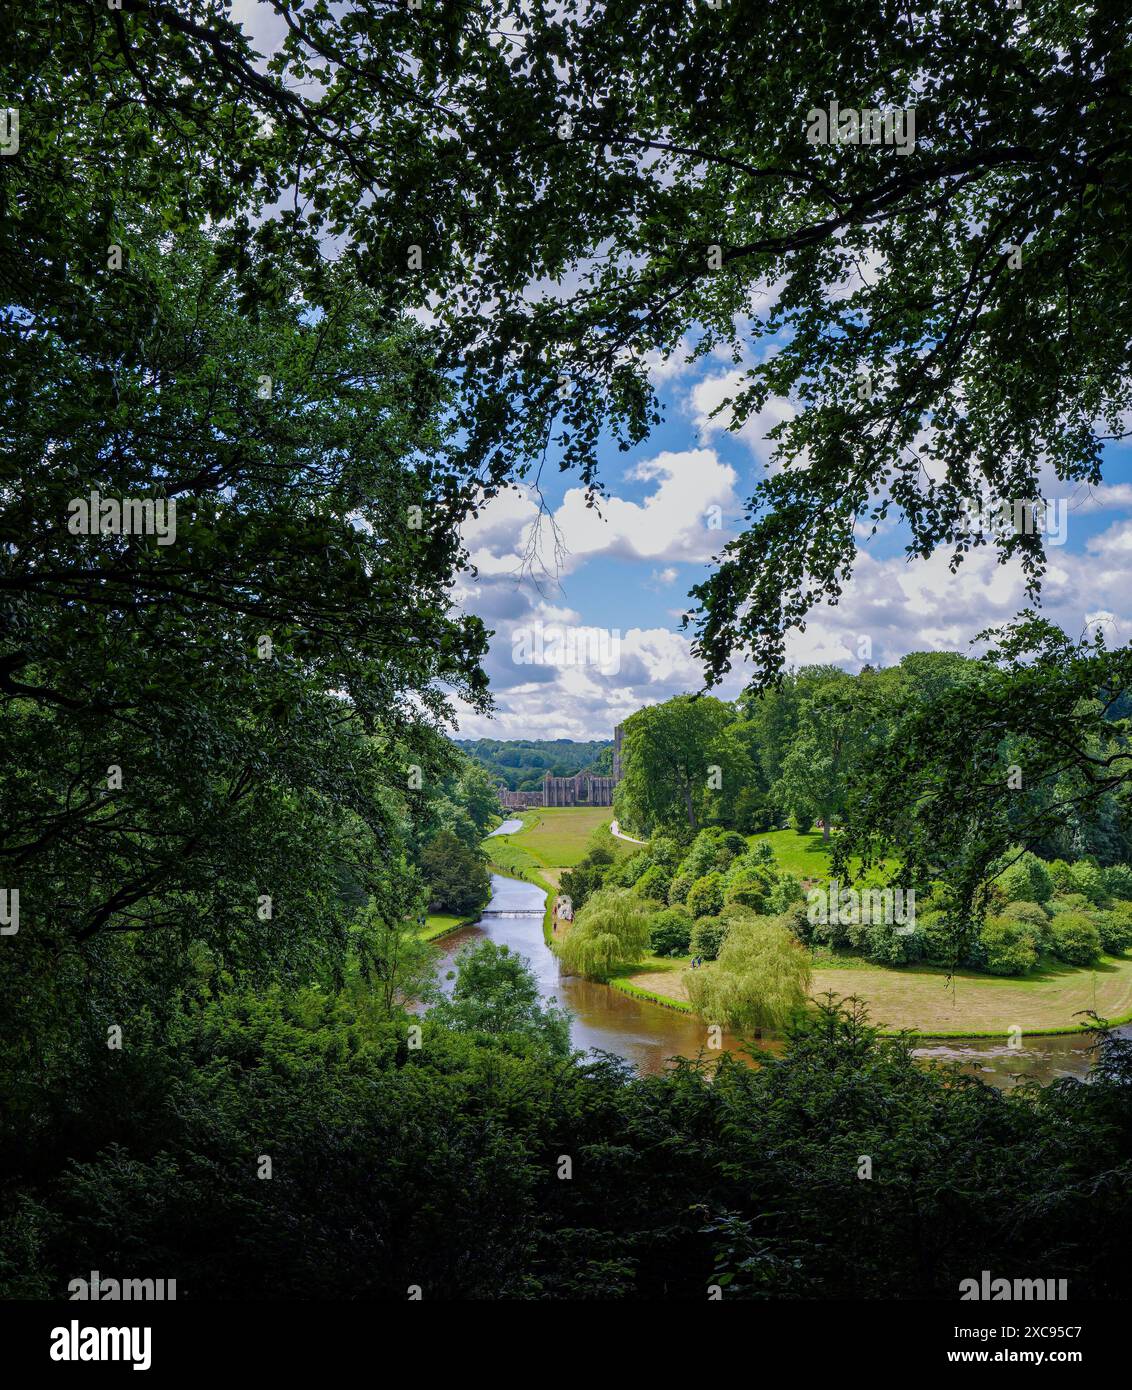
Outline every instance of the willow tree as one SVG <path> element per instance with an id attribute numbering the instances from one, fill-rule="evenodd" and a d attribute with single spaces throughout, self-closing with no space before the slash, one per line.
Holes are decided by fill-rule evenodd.
<path id="1" fill-rule="evenodd" d="M 610 888 L 595 892 L 576 916 L 557 951 L 567 972 L 600 979 L 605 978 L 618 966 L 639 960 L 649 947 L 649 913 L 642 900 L 629 890 Z"/>
<path id="2" fill-rule="evenodd" d="M 805 1007 L 811 985 L 811 969 L 808 955 L 791 930 L 774 918 L 737 919 L 731 926 L 716 961 L 700 969 L 684 971 L 682 978 L 691 1003 L 707 1022 L 730 1027 L 743 1034 L 783 1030 Z"/>

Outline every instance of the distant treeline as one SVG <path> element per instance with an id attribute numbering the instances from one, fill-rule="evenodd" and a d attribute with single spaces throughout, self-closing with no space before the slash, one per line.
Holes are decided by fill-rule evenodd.
<path id="1" fill-rule="evenodd" d="M 538 790 L 547 771 L 556 776 L 569 776 L 585 770 L 608 776 L 612 771 L 612 740 L 581 742 L 568 739 L 548 740 L 455 740 L 458 747 L 466 754 L 478 762 L 512 790 Z"/>

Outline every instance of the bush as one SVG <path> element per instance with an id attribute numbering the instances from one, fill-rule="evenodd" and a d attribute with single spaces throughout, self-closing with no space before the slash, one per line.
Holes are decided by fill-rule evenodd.
<path id="1" fill-rule="evenodd" d="M 656 955 L 669 957 L 682 956 L 690 953 L 693 922 L 689 914 L 683 908 L 667 908 L 650 917 L 650 949 Z"/>
<path id="2" fill-rule="evenodd" d="M 705 875 L 694 882 L 688 893 L 686 903 L 689 912 L 693 918 L 718 914 L 723 905 L 723 882 L 721 873 L 713 872 Z"/>
<path id="3" fill-rule="evenodd" d="M 1082 860 L 1070 865 L 1070 876 L 1074 890 L 1083 895 L 1092 905 L 1098 905 L 1107 898 L 1104 880 L 1104 873 L 1096 863 L 1088 860 Z"/>
<path id="4" fill-rule="evenodd" d="M 1115 864 L 1104 869 L 1102 877 L 1105 890 L 1108 896 L 1113 899 L 1132 900 L 1132 868 L 1126 864 Z"/>
<path id="5" fill-rule="evenodd" d="M 689 874 L 694 881 L 719 868 L 721 856 L 729 864 L 730 858 L 723 846 L 724 831 L 717 827 L 710 827 L 697 834 L 680 866 L 680 875 Z"/>
<path id="6" fill-rule="evenodd" d="M 1053 952 L 1061 960 L 1072 965 L 1085 966 L 1095 963 L 1101 954 L 1101 939 L 1097 928 L 1091 920 L 1081 912 L 1063 912 L 1052 918 L 1051 929 Z"/>
<path id="7" fill-rule="evenodd" d="M 421 854 L 421 867 L 427 886 L 430 911 L 469 916 L 487 903 L 491 893 L 491 878 L 482 852 L 469 850 L 450 830 L 440 831 L 424 848 Z"/>
<path id="8" fill-rule="evenodd" d="M 783 913 L 796 904 L 806 902 L 806 895 L 797 876 L 783 871 L 772 885 L 768 898 L 768 910 L 775 915 Z"/>
<path id="9" fill-rule="evenodd" d="M 1050 914 L 1037 902 L 1016 901 L 1007 903 L 998 916 L 1022 923 L 1029 927 L 1036 946 L 1039 951 L 1052 950 L 1052 938 L 1050 932 Z"/>
<path id="10" fill-rule="evenodd" d="M 852 943 L 864 952 L 868 959 L 881 964 L 896 966 L 912 963 L 922 959 L 924 952 L 924 941 L 918 929 L 908 932 L 898 930 L 896 923 L 872 922 L 849 927 L 849 936 Z"/>
<path id="11" fill-rule="evenodd" d="M 561 873 L 559 886 L 562 894 L 569 896 L 576 912 L 586 903 L 591 896 L 602 888 L 613 864 L 613 854 L 603 848 L 592 850 L 574 867 Z"/>
<path id="12" fill-rule="evenodd" d="M 1001 893 L 1005 901 L 1015 900 L 1041 903 L 1049 900 L 1054 890 L 1053 880 L 1044 862 L 1031 852 L 1025 852 L 1000 873 L 994 881 L 995 886 Z"/>
<path id="13" fill-rule="evenodd" d="M 1092 919 L 1097 927 L 1103 949 L 1107 953 L 1113 955 L 1121 954 L 1132 947 L 1132 902 L 1118 899 L 1113 901 L 1109 909 L 1095 914 Z"/>
<path id="14" fill-rule="evenodd" d="M 954 958 L 955 951 L 952 930 L 946 914 L 943 910 L 937 908 L 917 913 L 917 931 L 920 937 L 923 958 L 933 963 L 950 965 L 955 963 Z"/>
<path id="15" fill-rule="evenodd" d="M 1047 867 L 1052 881 L 1055 893 L 1063 893 L 1076 891 L 1073 881 L 1071 867 L 1065 860 L 1057 859 L 1050 862 Z"/>
<path id="16" fill-rule="evenodd" d="M 638 896 L 657 900 L 662 902 L 666 901 L 672 878 L 671 870 L 658 864 L 652 864 L 636 880 L 634 888 Z"/>
<path id="17" fill-rule="evenodd" d="M 606 881 L 611 886 L 634 887 L 651 866 L 651 856 L 647 850 L 642 849 L 633 853 L 613 867 L 607 876 Z M 646 893 L 641 893 L 640 896 L 656 896 Z"/>
<path id="18" fill-rule="evenodd" d="M 695 881 L 689 874 L 679 873 L 672 882 L 669 891 L 667 900 L 670 905 L 677 905 L 686 903 L 689 891 Z"/>
<path id="19" fill-rule="evenodd" d="M 766 906 L 771 885 L 765 870 L 759 870 L 740 867 L 738 871 L 730 873 L 725 880 L 724 903 L 735 903 L 749 908 L 758 913 L 762 912 Z"/>
<path id="20" fill-rule="evenodd" d="M 1050 902 L 1048 906 L 1051 914 L 1055 916 L 1066 912 L 1080 914 L 1087 913 L 1090 907 L 1089 901 L 1084 895 L 1077 893 L 1058 893 Z"/>
<path id="21" fill-rule="evenodd" d="M 669 836 L 658 834 L 649 839 L 649 854 L 653 864 L 667 868 L 671 874 L 675 874 L 682 856 L 682 852 L 677 842 Z"/>
<path id="22" fill-rule="evenodd" d="M 729 931 L 729 924 L 717 916 L 702 917 L 696 921 L 692 932 L 690 944 L 691 954 L 707 960 L 716 960 Z"/>
<path id="23" fill-rule="evenodd" d="M 980 932 L 980 941 L 985 953 L 985 969 L 992 974 L 1002 976 L 1015 976 L 1024 974 L 1036 964 L 1035 928 L 1028 923 L 1013 917 L 999 916 L 987 919 Z"/>

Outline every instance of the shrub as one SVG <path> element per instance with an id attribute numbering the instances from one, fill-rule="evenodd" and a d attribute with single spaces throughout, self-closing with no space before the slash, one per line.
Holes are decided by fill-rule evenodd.
<path id="1" fill-rule="evenodd" d="M 1028 923 L 1013 917 L 999 916 L 986 919 L 980 933 L 980 941 L 985 953 L 985 969 L 992 974 L 1002 976 L 1014 976 L 1026 973 L 1036 962 L 1035 928 Z"/>
<path id="2" fill-rule="evenodd" d="M 636 880 L 634 888 L 638 896 L 658 900 L 662 902 L 667 900 L 668 892 L 672 879 L 671 870 L 660 865 L 654 864 L 647 868 Z"/>
<path id="3" fill-rule="evenodd" d="M 1093 914 L 1093 921 L 1097 927 L 1103 950 L 1109 954 L 1118 955 L 1132 947 L 1132 902 L 1118 899 L 1113 901 L 1109 909 Z"/>
<path id="4" fill-rule="evenodd" d="M 1050 924 L 1054 954 L 1065 963 L 1082 966 L 1093 964 L 1099 957 L 1101 950 L 1101 939 L 1097 928 L 1087 916 L 1078 912 L 1062 912 L 1055 916 Z"/>
<path id="5" fill-rule="evenodd" d="M 1115 864 L 1104 869 L 1102 875 L 1104 887 L 1108 896 L 1113 899 L 1132 900 L 1132 868 L 1126 864 Z"/>
<path id="6" fill-rule="evenodd" d="M 766 907 L 770 884 L 764 871 L 742 868 L 738 872 L 727 875 L 724 897 L 724 903 L 736 903 L 761 913 Z"/>
<path id="7" fill-rule="evenodd" d="M 1035 855 L 1027 851 L 1011 863 L 994 880 L 995 887 L 1001 892 L 1005 901 L 1016 900 L 1041 903 L 1049 900 L 1054 890 L 1053 880 L 1044 862 Z"/>
<path id="8" fill-rule="evenodd" d="M 748 848 L 747 843 L 743 836 L 733 831 L 726 831 L 721 837 L 716 855 L 716 866 L 721 869 L 725 869 L 737 859 L 745 855 Z"/>
<path id="9" fill-rule="evenodd" d="M 1084 895 L 1077 893 L 1058 893 L 1050 902 L 1048 906 L 1051 914 L 1055 916 L 1067 912 L 1080 914 L 1087 913 L 1090 907 L 1089 901 Z"/>
<path id="10" fill-rule="evenodd" d="M 729 931 L 729 924 L 717 916 L 707 916 L 696 920 L 691 936 L 690 945 L 691 954 L 710 961 L 716 959 Z"/>
<path id="11" fill-rule="evenodd" d="M 694 881 L 719 868 L 719 859 L 723 846 L 724 831 L 717 827 L 710 827 L 697 834 L 680 866 L 680 875 L 689 874 Z"/>
<path id="12" fill-rule="evenodd" d="M 919 947 L 925 960 L 930 960 L 937 965 L 957 965 L 958 961 L 955 957 L 955 933 L 946 912 L 940 908 L 931 908 L 926 912 L 916 912 L 916 934 L 919 938 Z"/>
<path id="13" fill-rule="evenodd" d="M 649 854 L 653 864 L 667 868 L 674 875 L 681 859 L 681 849 L 675 840 L 669 836 L 659 834 L 652 837 L 649 842 Z"/>
<path id="14" fill-rule="evenodd" d="M 1076 892 L 1073 881 L 1071 867 L 1065 860 L 1057 859 L 1050 862 L 1047 867 L 1052 881 L 1055 893 Z"/>
<path id="15" fill-rule="evenodd" d="M 637 851 L 615 864 L 607 876 L 606 881 L 610 886 L 633 887 L 650 867 L 652 862 L 648 851 L 643 849 Z M 644 893 L 640 896 L 651 896 Z"/>
<path id="16" fill-rule="evenodd" d="M 1074 890 L 1087 898 L 1090 903 L 1098 905 L 1106 899 L 1107 895 L 1105 888 L 1103 871 L 1096 863 L 1088 860 L 1082 860 L 1070 865 L 1070 875 Z"/>
<path id="17" fill-rule="evenodd" d="M 688 892 L 686 903 L 689 912 L 694 918 L 717 914 L 723 906 L 723 883 L 721 874 L 713 871 L 696 880 Z"/>
<path id="18" fill-rule="evenodd" d="M 590 896 L 602 888 L 612 865 L 612 854 L 607 859 L 605 850 L 593 850 L 574 867 L 563 872 L 560 877 L 560 892 L 570 897 L 576 913 L 587 902 Z"/>
<path id="19" fill-rule="evenodd" d="M 670 905 L 685 904 L 689 891 L 695 881 L 689 874 L 679 873 L 672 882 L 669 891 L 667 900 Z"/>
<path id="20" fill-rule="evenodd" d="M 690 951 L 693 923 L 689 914 L 683 908 L 667 908 L 650 917 L 650 949 L 655 955 L 671 957 L 687 955 Z"/>
<path id="21" fill-rule="evenodd" d="M 998 915 L 1003 918 L 1023 923 L 1030 928 L 1035 945 L 1040 952 L 1052 949 L 1052 938 L 1050 932 L 1050 914 L 1037 902 L 1016 901 L 1007 903 Z"/>
<path id="22" fill-rule="evenodd" d="M 768 908 L 771 913 L 777 915 L 786 911 L 796 903 L 805 903 L 806 896 L 799 879 L 792 873 L 782 872 L 772 885 L 768 898 Z"/>
<path id="23" fill-rule="evenodd" d="M 921 959 L 924 953 L 924 942 L 918 929 L 908 932 L 898 931 L 895 923 L 872 922 L 851 927 L 849 933 L 851 942 L 864 952 L 868 959 L 881 964 L 896 966 L 915 962 Z"/>

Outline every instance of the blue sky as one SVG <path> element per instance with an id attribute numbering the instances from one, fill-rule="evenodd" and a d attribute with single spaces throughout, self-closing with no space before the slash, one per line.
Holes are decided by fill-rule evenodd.
<path id="1" fill-rule="evenodd" d="M 546 526 L 537 547 L 543 572 L 536 577 L 525 563 L 537 509 L 532 493 L 511 493 L 489 505 L 465 535 L 481 575 L 456 591 L 459 602 L 496 630 L 488 665 L 497 708 L 492 719 L 460 710 L 460 735 L 474 737 L 607 737 L 614 724 L 637 708 L 701 686 L 700 671 L 689 652 L 691 634 L 679 628 L 689 588 L 710 571 L 710 559 L 742 523 L 742 507 L 771 457 L 765 433 L 791 406 L 779 401 L 735 435 L 708 414 L 724 395 L 735 370 L 730 362 L 707 357 L 688 366 L 673 359 L 654 376 L 667 419 L 646 443 L 623 455 L 610 443 L 601 464 L 609 497 L 602 520 L 584 509 L 577 479 L 548 468 L 540 483 L 546 507 L 553 513 L 566 549 L 557 566 Z M 816 610 L 804 633 L 791 633 L 787 648 L 790 665 L 827 660 L 858 670 L 865 654 L 884 666 L 915 650 L 969 651 L 976 631 L 1008 620 L 1027 603 L 1018 566 L 998 566 L 989 546 L 972 553 L 953 576 L 945 554 L 910 563 L 904 555 L 905 528 L 895 521 L 876 537 L 861 536 L 855 572 L 837 607 Z M 1065 545 L 1049 548 L 1043 611 L 1076 635 L 1090 622 L 1103 624 L 1111 643 L 1132 641 L 1132 448 L 1109 445 L 1103 485 L 1065 488 L 1051 477 L 1043 479 L 1043 497 L 1067 499 L 1068 525 Z M 553 628 L 602 628 L 603 643 L 579 638 L 565 663 L 531 661 L 531 636 L 541 624 L 545 659 L 554 649 Z M 747 681 L 739 664 L 718 693 L 732 697 Z M 709 530 L 710 508 L 718 507 L 723 529 Z"/>
<path id="2" fill-rule="evenodd" d="M 548 468 L 541 490 L 566 546 L 557 563 L 548 533 L 535 546 L 545 572 L 534 576 L 527 565 L 537 507 L 533 494 L 510 492 L 490 504 L 464 534 L 480 577 L 456 585 L 454 600 L 496 630 L 487 664 L 497 705 L 493 719 L 457 706 L 461 736 L 506 738 L 609 737 L 614 724 L 640 707 L 701 686 L 701 671 L 690 656 L 690 634 L 679 629 L 688 589 L 709 571 L 710 560 L 741 522 L 742 508 L 770 459 L 765 432 L 793 408 L 779 400 L 733 435 L 709 417 L 737 372 L 729 359 L 706 357 L 689 366 L 678 356 L 654 367 L 654 378 L 667 420 L 645 444 L 625 455 L 609 444 L 601 468 L 610 496 L 603 520 L 584 509 L 576 479 Z M 998 567 L 990 546 L 972 552 L 953 576 L 945 552 L 910 564 L 903 555 L 904 529 L 894 520 L 882 534 L 860 543 L 855 572 L 836 608 L 815 610 L 804 632 L 788 636 L 789 664 L 829 661 L 857 670 L 867 649 L 873 662 L 887 666 L 913 650 L 971 651 L 970 640 L 979 630 L 1007 621 L 1027 603 L 1018 567 Z M 1132 448 L 1109 446 L 1102 487 L 1065 489 L 1052 477 L 1042 479 L 1042 496 L 1068 499 L 1069 521 L 1066 545 L 1050 549 L 1042 610 L 1076 636 L 1089 623 L 1103 623 L 1111 644 L 1132 642 Z M 281 19 L 258 0 L 234 0 L 233 12 L 265 55 L 272 53 L 287 31 Z M 528 660 L 536 632 L 553 641 L 579 628 L 592 630 L 590 640 L 575 643 L 568 663 Z M 751 314 L 760 318 L 775 295 L 766 285 L 752 295 Z M 718 693 L 733 697 L 747 681 L 739 665 Z M 841 299 L 856 288 L 848 282 L 827 291 Z M 718 508 L 722 529 L 709 529 L 710 509 Z M 865 277 L 883 269 L 866 258 Z"/>

